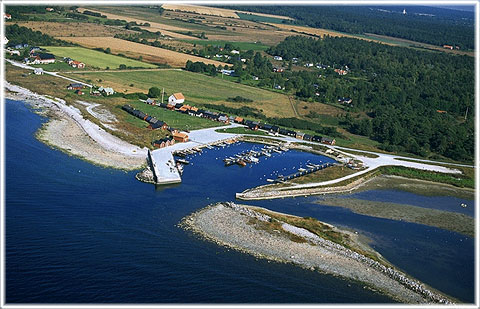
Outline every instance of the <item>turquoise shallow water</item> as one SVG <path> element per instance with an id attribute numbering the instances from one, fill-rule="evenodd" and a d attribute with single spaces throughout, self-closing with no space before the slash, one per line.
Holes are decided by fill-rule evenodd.
<path id="1" fill-rule="evenodd" d="M 176 226 L 182 217 L 212 202 L 234 200 L 235 193 L 262 183 L 275 172 L 284 174 L 309 162 L 329 162 L 328 158 L 295 151 L 278 154 L 251 167 L 242 168 L 235 166 L 225 168 L 221 160 L 225 157 L 259 145 L 241 143 L 222 149 L 206 150 L 203 154 L 187 158 L 194 164 L 185 167 L 182 184 L 158 188 L 134 180 L 135 172 L 125 172 L 97 167 L 44 145 L 34 138 L 34 133 L 45 120 L 32 112 L 20 102 L 6 101 L 6 157 L 5 161 L 6 195 L 6 303 L 335 303 L 383 303 L 392 302 L 389 298 L 366 289 L 362 285 L 288 265 L 268 262 L 203 241 Z M 293 198 L 249 203 L 274 210 L 318 219 L 357 230 L 373 240 L 373 246 L 393 263 L 419 279 L 465 302 L 473 302 L 474 280 L 474 247 L 472 239 L 458 234 L 420 225 L 356 215 L 345 209 L 314 204 L 312 198 Z"/>

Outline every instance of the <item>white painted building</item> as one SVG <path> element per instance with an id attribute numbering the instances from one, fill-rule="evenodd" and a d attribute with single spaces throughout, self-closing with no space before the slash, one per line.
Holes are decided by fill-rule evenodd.
<path id="1" fill-rule="evenodd" d="M 184 103 L 185 99 L 185 98 L 182 93 L 174 93 L 168 98 L 168 102 L 169 104 L 173 104 Z"/>

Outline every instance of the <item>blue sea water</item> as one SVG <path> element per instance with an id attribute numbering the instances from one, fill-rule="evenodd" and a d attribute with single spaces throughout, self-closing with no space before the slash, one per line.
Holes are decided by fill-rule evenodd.
<path id="1" fill-rule="evenodd" d="M 362 284 L 310 271 L 291 265 L 270 262 L 224 248 L 200 239 L 176 226 L 183 217 L 210 203 L 234 200 L 235 192 L 264 183 L 276 174 L 286 175 L 308 162 L 329 162 L 328 158 L 292 151 L 262 159 L 259 164 L 242 168 L 238 166 L 224 167 L 222 158 L 260 145 L 241 143 L 222 149 L 205 150 L 202 154 L 187 158 L 194 164 L 186 165 L 181 184 L 158 188 L 134 180 L 135 172 L 125 172 L 98 167 L 48 147 L 35 139 L 34 134 L 45 119 L 33 113 L 21 102 L 7 100 L 6 109 L 5 207 L 6 211 L 6 303 L 389 303 L 393 301 L 385 296 L 364 288 Z M 371 238 L 373 247 L 401 269 L 432 286 L 465 302 L 474 302 L 474 243 L 472 238 L 435 228 L 414 224 L 358 215 L 342 208 L 326 207 L 313 203 L 314 197 L 251 202 L 250 204 L 297 215 L 314 217 L 320 220 L 354 229 Z"/>

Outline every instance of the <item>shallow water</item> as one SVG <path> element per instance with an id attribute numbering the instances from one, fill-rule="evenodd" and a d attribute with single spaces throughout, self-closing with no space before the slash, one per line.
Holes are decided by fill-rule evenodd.
<path id="1" fill-rule="evenodd" d="M 331 159 L 297 151 L 276 154 L 251 167 L 223 167 L 223 158 L 261 145 L 241 143 L 222 149 L 205 150 L 202 154 L 186 158 L 194 163 L 185 167 L 182 184 L 158 188 L 134 180 L 135 172 L 125 172 L 97 167 L 44 145 L 34 138 L 34 133 L 45 120 L 29 110 L 20 102 L 8 101 L 6 105 L 6 303 L 104 303 L 331 303 L 378 303 L 393 302 L 389 298 L 366 289 L 360 284 L 302 269 L 291 265 L 268 262 L 203 241 L 176 226 L 183 217 L 208 204 L 218 201 L 234 200 L 235 193 L 263 183 L 277 171 L 284 176 L 309 160 L 314 163 L 327 162 Z M 314 204 L 314 198 L 292 198 L 249 203 L 287 213 L 314 217 L 324 221 L 358 230 L 372 239 L 374 248 L 406 272 L 463 301 L 473 302 L 473 239 L 450 232 L 418 225 L 357 215 L 345 209 Z"/>

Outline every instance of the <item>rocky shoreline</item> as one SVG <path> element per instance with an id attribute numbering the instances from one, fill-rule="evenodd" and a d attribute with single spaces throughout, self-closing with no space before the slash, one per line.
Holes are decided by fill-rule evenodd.
<path id="1" fill-rule="evenodd" d="M 180 224 L 180 226 L 195 233 L 208 240 L 258 257 L 281 262 L 292 263 L 313 270 L 350 279 L 367 285 L 382 292 L 403 303 L 422 303 L 453 304 L 452 300 L 399 271 L 336 243 L 325 239 L 304 229 L 277 220 L 255 210 L 251 207 L 227 202 L 208 206 L 184 218 Z M 260 228 L 255 228 L 258 223 L 266 223 L 274 221 L 282 226 L 272 233 Z M 287 237 L 292 235 L 301 239 L 303 241 L 294 241 Z"/>
<path id="2" fill-rule="evenodd" d="M 92 122 L 83 118 L 80 111 L 74 107 L 67 105 L 62 99 L 51 98 L 34 93 L 27 89 L 5 82 L 5 87 L 10 92 L 6 92 L 6 98 L 19 101 L 24 101 L 38 110 L 34 111 L 48 117 L 49 119 L 36 134 L 37 139 L 52 147 L 100 166 L 126 170 L 135 170 L 140 168 L 146 164 L 146 150 L 140 148 L 129 144 L 110 134 Z"/>

